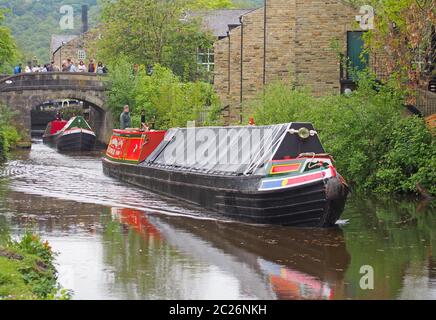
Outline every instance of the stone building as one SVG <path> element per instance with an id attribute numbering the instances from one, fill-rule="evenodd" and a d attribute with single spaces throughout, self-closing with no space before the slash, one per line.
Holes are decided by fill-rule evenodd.
<path id="1" fill-rule="evenodd" d="M 97 29 L 92 29 L 80 35 L 72 36 L 66 36 L 52 35 L 51 56 L 52 61 L 54 61 L 56 66 L 61 67 L 63 60 L 70 58 L 76 63 L 82 59 L 86 64 L 91 59 L 95 59 L 96 54 L 97 42 L 101 35 L 101 30 Z"/>
<path id="2" fill-rule="evenodd" d="M 352 82 L 341 67 L 340 55 L 347 57 L 355 66 L 361 68 L 369 58 L 362 55 L 363 45 L 363 32 L 356 20 L 359 10 L 339 0 L 266 0 L 264 7 L 250 11 L 240 15 L 238 24 L 229 26 L 226 36 L 219 39 L 214 43 L 214 87 L 221 100 L 225 118 L 228 123 L 236 123 L 241 121 L 246 103 L 262 92 L 264 86 L 277 80 L 281 80 L 297 87 L 307 87 L 317 96 L 332 93 L 339 93 L 348 85 L 352 86 Z"/>

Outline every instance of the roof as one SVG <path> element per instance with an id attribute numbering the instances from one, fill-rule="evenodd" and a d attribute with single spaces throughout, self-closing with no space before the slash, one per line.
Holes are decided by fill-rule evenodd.
<path id="1" fill-rule="evenodd" d="M 258 170 L 263 170 L 265 163 L 273 159 L 283 159 L 287 157 L 295 158 L 301 153 L 311 152 L 324 153 L 321 143 L 316 135 L 310 137 L 304 141 L 298 138 L 296 134 L 292 133 L 287 129 L 293 129 L 297 130 L 303 127 L 314 130 L 313 126 L 309 123 L 287 123 L 267 126 L 239 126 L 219 127 L 173 128 L 168 130 L 163 141 L 147 158 L 141 165 L 146 166 L 156 166 L 161 168 L 183 170 L 208 174 L 231 175 L 246 175 L 257 174 Z"/>
<path id="2" fill-rule="evenodd" d="M 204 27 L 210 30 L 215 37 L 225 37 L 227 34 L 229 24 L 230 25 L 239 25 L 239 17 L 249 12 L 253 11 L 253 9 L 220 9 L 218 10 L 200 11 L 194 12 L 190 12 L 187 16 L 196 17 L 201 17 Z"/>
<path id="3" fill-rule="evenodd" d="M 77 35 L 57 35 L 53 34 L 51 37 L 51 47 L 50 45 L 51 54 L 52 54 L 61 46 L 63 42 L 66 43 L 78 37 Z"/>

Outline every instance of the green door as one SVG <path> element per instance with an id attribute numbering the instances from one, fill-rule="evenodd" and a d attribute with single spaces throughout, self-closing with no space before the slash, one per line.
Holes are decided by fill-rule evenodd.
<path id="1" fill-rule="evenodd" d="M 347 33 L 347 55 L 350 67 L 355 70 L 360 71 L 366 68 L 368 65 L 369 58 L 367 53 L 363 54 L 364 46 L 364 42 L 362 37 L 363 35 L 363 31 L 353 31 Z M 348 76 L 350 80 L 351 76 L 349 71 Z"/>

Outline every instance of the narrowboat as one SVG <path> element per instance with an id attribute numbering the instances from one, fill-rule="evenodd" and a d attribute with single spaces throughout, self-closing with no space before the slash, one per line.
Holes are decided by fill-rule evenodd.
<path id="1" fill-rule="evenodd" d="M 105 174 L 165 196 L 181 200 L 188 204 L 205 209 L 209 212 L 236 220 L 259 224 L 274 224 L 304 227 L 333 227 L 343 212 L 349 189 L 344 179 L 337 171 L 331 156 L 325 152 L 318 137 L 318 133 L 310 123 L 294 123 L 265 126 L 248 126 L 185 128 L 174 128 L 166 131 L 114 130 L 103 161 L 103 169 Z"/>
<path id="2" fill-rule="evenodd" d="M 53 147 L 55 147 L 60 151 L 89 151 L 93 149 L 96 141 L 96 136 L 90 126 L 82 116 L 71 117 L 69 121 L 57 119 L 50 122 L 47 126 L 43 136 L 43 142 Z"/>

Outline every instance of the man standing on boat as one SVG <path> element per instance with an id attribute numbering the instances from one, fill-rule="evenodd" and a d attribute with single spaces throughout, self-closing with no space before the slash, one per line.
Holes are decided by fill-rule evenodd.
<path id="1" fill-rule="evenodd" d="M 127 105 L 125 105 L 123 109 L 123 111 L 120 116 L 120 129 L 124 130 L 124 129 L 132 127 L 131 126 L 131 119 L 129 111 L 129 106 Z"/>

